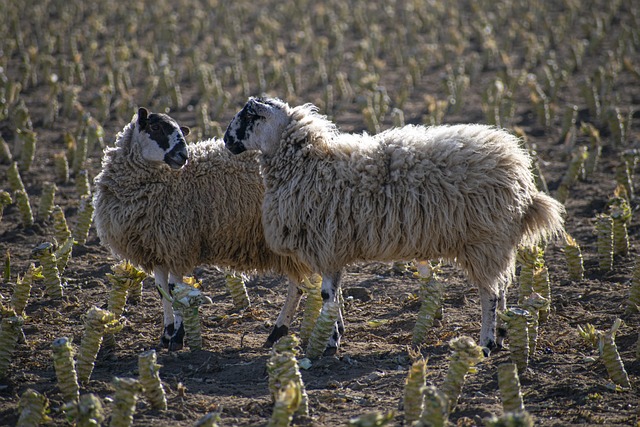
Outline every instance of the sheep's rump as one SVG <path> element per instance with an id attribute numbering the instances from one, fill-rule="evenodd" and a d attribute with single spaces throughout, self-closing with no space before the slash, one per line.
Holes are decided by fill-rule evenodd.
<path id="1" fill-rule="evenodd" d="M 242 156 L 232 156 L 219 140 L 209 140 L 190 145 L 190 157 L 188 163 L 180 170 L 152 167 L 139 160 L 128 141 L 119 140 L 115 148 L 106 149 L 103 161 L 103 171 L 95 178 L 94 213 L 95 223 L 101 242 L 110 248 L 114 254 L 150 271 L 156 266 L 164 266 L 177 274 L 189 274 L 197 265 L 210 264 L 248 272 L 274 272 L 298 279 L 309 271 L 306 267 L 288 257 L 277 255 L 267 247 L 262 226 L 261 211 L 264 189 L 256 154 L 252 152 Z M 130 137 L 130 129 L 119 138 Z"/>
<path id="2" fill-rule="evenodd" d="M 286 143 L 268 164 L 270 179 L 265 196 L 264 213 L 266 237 L 273 248 L 284 253 L 294 253 L 320 272 L 357 261 L 442 258 L 456 261 L 469 269 L 485 268 L 495 271 L 504 271 L 515 246 L 524 239 L 534 239 L 561 226 L 557 218 L 556 203 L 536 190 L 530 170 L 530 157 L 518 144 L 517 138 L 504 131 L 483 125 L 458 125 L 433 127 L 409 126 L 389 130 L 374 136 L 337 134 L 329 141 L 314 142 L 292 151 L 293 142 Z M 529 209 L 541 201 L 549 201 L 550 205 L 540 207 L 540 215 L 528 215 Z M 469 271 L 478 280 L 480 272 Z M 548 219 L 550 212 L 556 217 Z M 307 136 L 307 143 L 314 138 Z"/>

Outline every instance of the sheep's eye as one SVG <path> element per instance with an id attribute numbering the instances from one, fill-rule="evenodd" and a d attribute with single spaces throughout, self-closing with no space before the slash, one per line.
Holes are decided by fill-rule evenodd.
<path id="1" fill-rule="evenodd" d="M 150 127 L 151 131 L 156 132 L 160 130 L 160 126 L 157 124 L 151 124 Z"/>

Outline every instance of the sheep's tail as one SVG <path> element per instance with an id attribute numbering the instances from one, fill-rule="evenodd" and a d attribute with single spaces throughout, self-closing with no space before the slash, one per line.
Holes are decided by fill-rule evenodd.
<path id="1" fill-rule="evenodd" d="M 562 204 L 553 198 L 539 191 L 533 196 L 532 201 L 523 219 L 523 238 L 521 243 L 525 245 L 531 245 L 536 244 L 541 240 L 564 236 L 564 218 L 565 208 Z"/>

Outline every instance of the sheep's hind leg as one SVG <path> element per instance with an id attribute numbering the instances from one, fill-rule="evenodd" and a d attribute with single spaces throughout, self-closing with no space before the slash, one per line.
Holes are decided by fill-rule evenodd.
<path id="1" fill-rule="evenodd" d="M 185 333 L 182 315 L 178 312 L 174 312 L 174 325 L 173 332 L 170 337 L 168 345 L 168 351 L 176 351 L 182 349 L 184 345 L 184 339 Z M 182 282 L 182 276 L 171 273 L 169 275 L 169 286 L 168 284 L 171 293 L 176 283 Z"/>
<path id="2" fill-rule="evenodd" d="M 274 327 L 272 331 L 264 345 L 264 347 L 271 347 L 279 339 L 288 334 L 290 325 L 295 314 L 302 296 L 302 291 L 293 280 L 289 280 L 286 299 L 283 307 L 277 319 Z"/>
<path id="3" fill-rule="evenodd" d="M 342 274 L 342 269 L 341 271 L 328 273 L 322 275 L 322 284 L 321 293 L 324 303 L 330 302 L 339 303 L 339 299 Z M 328 343 L 324 352 L 324 356 L 332 356 L 336 354 L 338 350 L 341 338 L 344 333 L 344 326 L 341 308 L 339 311 L 338 318 L 334 325 L 333 330 L 329 338 Z"/>
<path id="4" fill-rule="evenodd" d="M 496 332 L 497 308 L 499 301 L 499 294 L 488 289 L 480 287 L 479 291 L 481 303 L 482 315 L 482 322 L 480 334 L 480 344 L 483 348 L 486 357 L 487 356 L 496 348 L 496 342 L 495 338 Z"/>

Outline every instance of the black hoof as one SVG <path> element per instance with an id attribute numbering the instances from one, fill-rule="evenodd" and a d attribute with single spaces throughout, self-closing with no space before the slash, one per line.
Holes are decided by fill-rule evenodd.
<path id="1" fill-rule="evenodd" d="M 281 338 L 287 335 L 288 333 L 288 327 L 284 325 L 280 325 L 282 326 L 276 326 L 271 333 L 267 339 L 267 340 L 264 345 L 265 348 L 270 348 Z"/>
<path id="2" fill-rule="evenodd" d="M 337 353 L 337 347 L 331 347 L 327 346 L 325 349 L 324 353 L 323 351 L 323 356 L 326 356 L 331 357 L 336 355 Z"/>
<path id="3" fill-rule="evenodd" d="M 174 324 L 166 325 L 161 341 L 162 346 L 170 351 L 177 351 L 183 348 L 184 344 L 184 339 L 185 333 L 183 324 L 182 323 L 176 332 Z"/>

